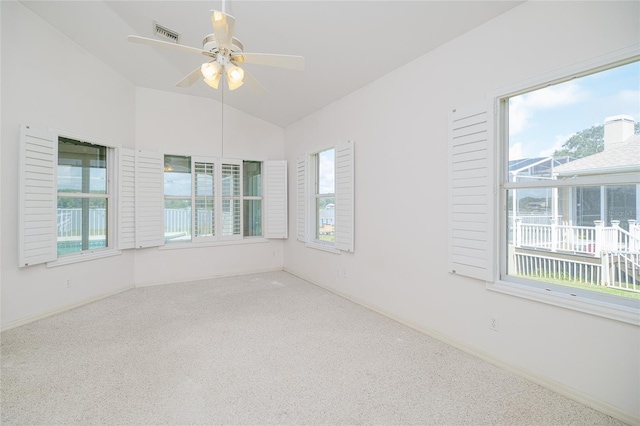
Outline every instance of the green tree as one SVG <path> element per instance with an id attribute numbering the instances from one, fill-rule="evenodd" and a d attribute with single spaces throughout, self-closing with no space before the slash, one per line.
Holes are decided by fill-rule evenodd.
<path id="1" fill-rule="evenodd" d="M 560 150 L 556 150 L 553 154 L 554 157 L 570 156 L 576 158 L 580 158 L 589 156 L 604 150 L 604 125 L 599 125 L 597 126 L 593 126 L 577 133 L 566 141 L 562 146 Z M 635 123 L 634 133 L 640 133 L 640 123 Z"/>

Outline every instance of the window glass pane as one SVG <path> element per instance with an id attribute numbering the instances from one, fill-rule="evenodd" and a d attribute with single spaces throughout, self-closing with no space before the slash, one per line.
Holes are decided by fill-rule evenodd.
<path id="1" fill-rule="evenodd" d="M 640 191 L 637 185 L 625 185 L 623 186 L 611 186 L 605 187 L 606 199 L 606 223 L 609 225 L 613 224 L 613 221 L 620 221 L 619 226 L 629 232 L 629 220 L 633 221 L 637 219 L 637 212 L 636 212 L 638 192 Z"/>
<path id="2" fill-rule="evenodd" d="M 252 196 L 262 196 L 262 185 L 261 166 L 261 162 L 244 161 L 243 164 L 243 194 L 245 197 Z"/>
<path id="3" fill-rule="evenodd" d="M 324 151 L 317 154 L 317 174 L 318 172 L 317 181 L 317 192 L 320 194 L 331 194 L 335 193 L 335 180 L 334 176 L 335 168 L 335 151 L 333 148 L 328 150 Z"/>
<path id="4" fill-rule="evenodd" d="M 183 199 L 165 199 L 164 222 L 164 237 L 166 243 L 177 242 L 185 242 L 191 240 L 191 223 L 192 219 L 191 204 L 191 198 Z"/>
<path id="5" fill-rule="evenodd" d="M 195 217 L 195 237 L 215 236 L 215 225 L 214 178 L 215 168 L 213 163 L 195 162 L 195 204 L 196 208 Z"/>
<path id="6" fill-rule="evenodd" d="M 80 198 L 58 197 L 57 222 L 57 237 L 58 255 L 108 247 L 107 237 L 107 198 Z"/>
<path id="7" fill-rule="evenodd" d="M 611 174 L 634 161 L 630 156 L 619 155 L 623 152 L 630 152 L 640 146 L 640 140 L 633 135 L 639 133 L 640 107 L 636 94 L 640 83 L 640 61 L 628 64 L 508 98 L 509 181 L 544 180 L 588 175 L 595 171 L 599 174 Z"/>
<path id="8" fill-rule="evenodd" d="M 261 213 L 262 201 L 260 200 L 244 200 L 244 236 L 262 236 L 262 211 Z"/>
<path id="9" fill-rule="evenodd" d="M 191 173 L 191 157 L 173 156 L 165 156 L 164 181 L 164 192 L 165 196 L 190 197 L 191 193 L 192 178 Z"/>
<path id="10" fill-rule="evenodd" d="M 57 184 L 58 192 L 79 193 L 107 194 L 107 177 L 106 173 L 107 162 L 106 157 L 107 149 L 106 147 L 89 144 L 61 137 L 58 143 L 58 177 Z"/>
<path id="11" fill-rule="evenodd" d="M 335 241 L 335 197 L 326 197 L 320 196 L 316 198 L 316 215 L 317 219 L 316 238 L 321 241 L 331 242 Z"/>
<path id="12" fill-rule="evenodd" d="M 228 236 L 231 235 L 240 235 L 240 200 L 234 199 L 223 199 L 222 202 L 222 235 Z"/>
<path id="13" fill-rule="evenodd" d="M 505 178 L 507 189 L 507 252 L 503 254 L 506 264 L 507 275 L 522 277 L 542 282 L 586 289 L 631 298 L 640 298 L 640 276 L 635 268 L 626 266 L 640 264 L 640 227 L 635 223 L 640 217 L 638 206 L 639 184 L 626 184 L 627 180 L 640 182 L 640 163 L 637 156 L 640 151 L 640 103 L 635 95 L 640 85 L 640 61 L 618 67 L 525 93 L 508 99 L 508 174 Z M 615 177 L 626 183 L 622 185 L 607 184 Z M 549 182 L 549 187 L 533 188 L 541 181 Z M 594 180 L 601 180 L 601 184 L 593 184 Z"/>
<path id="14" fill-rule="evenodd" d="M 240 165 L 234 164 L 222 164 L 222 196 L 240 196 Z"/>

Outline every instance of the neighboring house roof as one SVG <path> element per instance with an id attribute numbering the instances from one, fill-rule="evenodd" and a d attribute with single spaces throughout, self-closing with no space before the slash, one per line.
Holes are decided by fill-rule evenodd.
<path id="1" fill-rule="evenodd" d="M 634 134 L 622 142 L 616 144 L 614 148 L 603 151 L 559 166 L 554 168 L 554 174 L 561 175 L 592 174 L 599 174 L 604 171 L 627 171 L 640 170 L 640 134 Z"/>

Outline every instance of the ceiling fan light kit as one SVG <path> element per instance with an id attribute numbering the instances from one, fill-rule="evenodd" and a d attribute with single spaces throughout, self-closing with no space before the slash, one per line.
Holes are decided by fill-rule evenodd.
<path id="1" fill-rule="evenodd" d="M 220 80 L 224 74 L 229 90 L 233 91 L 247 83 L 255 91 L 259 92 L 265 90 L 240 64 L 249 63 L 298 70 L 304 70 L 304 58 L 300 56 L 271 54 L 249 53 L 244 53 L 244 47 L 240 41 L 233 36 L 236 18 L 223 12 L 211 10 L 211 20 L 214 32 L 203 39 L 203 48 L 200 49 L 173 43 L 131 35 L 127 38 L 131 42 L 138 43 L 192 52 L 208 56 L 211 60 L 204 63 L 175 85 L 179 87 L 188 87 L 192 85 L 202 77 L 204 82 L 214 89 L 218 89 Z"/>

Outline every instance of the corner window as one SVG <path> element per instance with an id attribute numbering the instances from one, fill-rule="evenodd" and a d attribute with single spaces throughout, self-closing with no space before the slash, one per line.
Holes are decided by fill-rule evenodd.
<path id="1" fill-rule="evenodd" d="M 331 148 L 320 152 L 312 156 L 314 165 L 314 175 L 315 179 L 314 192 L 314 213 L 315 217 L 314 224 L 314 232 L 316 241 L 326 244 L 335 244 L 335 149 Z"/>
<path id="2" fill-rule="evenodd" d="M 110 218 L 112 208 L 110 204 L 111 188 L 111 167 L 108 159 L 112 154 L 110 148 L 62 137 L 58 137 L 57 192 L 57 254 L 62 255 L 111 247 Z"/>
<path id="3" fill-rule="evenodd" d="M 246 237 L 259 237 L 263 235 L 263 217 L 262 204 L 263 200 L 262 161 L 245 161 L 171 155 L 164 155 L 164 199 L 165 203 L 164 218 L 164 233 L 165 243 L 195 243 L 236 240 Z"/>
<path id="4" fill-rule="evenodd" d="M 501 201 L 503 214 L 500 225 L 504 231 L 500 247 L 500 263 L 501 279 L 579 295 L 620 301 L 640 298 L 640 124 L 640 104 L 637 96 L 640 85 L 640 62 L 636 61 L 593 73 L 586 74 L 500 99 L 502 153 Z"/>

